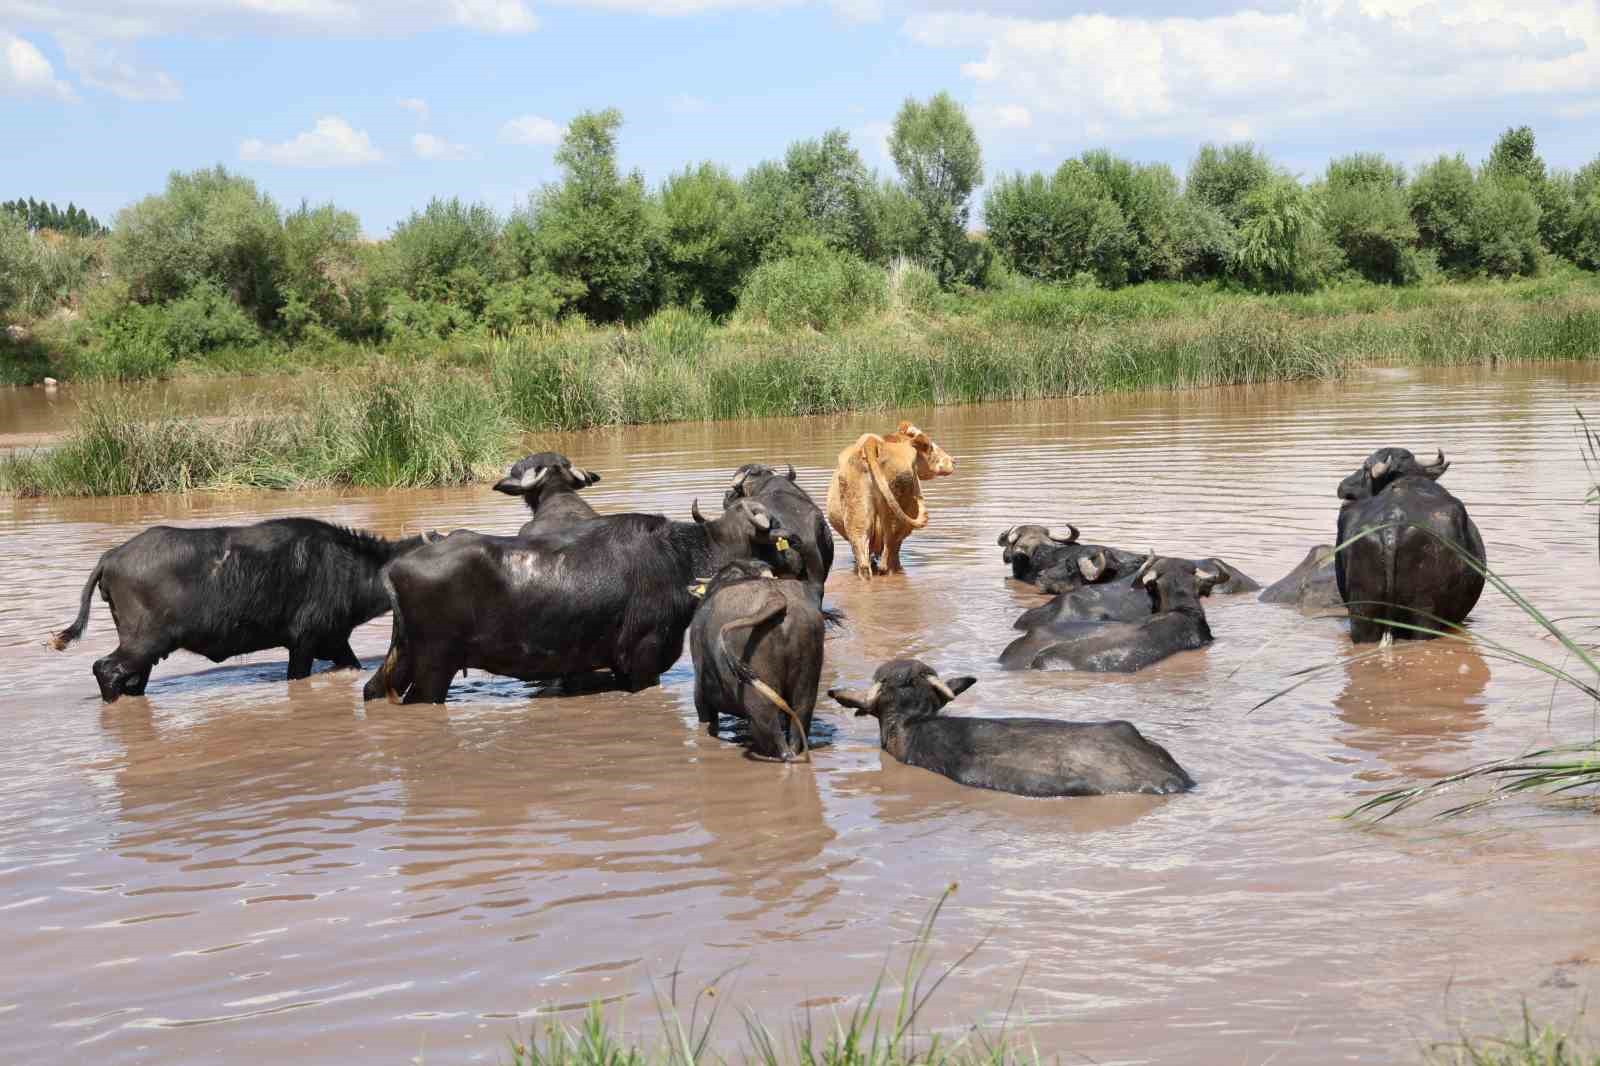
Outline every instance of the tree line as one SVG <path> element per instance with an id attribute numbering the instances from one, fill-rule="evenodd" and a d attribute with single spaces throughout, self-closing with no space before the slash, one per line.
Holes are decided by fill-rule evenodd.
<path id="1" fill-rule="evenodd" d="M 80 237 L 97 237 L 110 232 L 99 220 L 69 201 L 65 211 L 53 203 L 37 201 L 29 197 L 8 201 L 0 201 L 0 212 L 8 213 L 18 218 L 29 231 L 51 230 L 60 233 Z"/>
<path id="2" fill-rule="evenodd" d="M 895 177 L 874 173 L 842 129 L 791 144 L 785 154 L 737 176 L 711 161 L 687 166 L 654 187 L 616 161 L 622 114 L 612 109 L 573 118 L 555 157 L 562 175 L 504 218 L 483 204 L 435 198 L 377 242 L 363 240 L 357 215 L 331 204 L 283 210 L 248 179 L 219 167 L 171 175 L 164 190 L 120 211 L 107 238 L 86 254 L 102 256 L 110 277 L 89 305 L 83 341 L 185 355 L 272 339 L 290 343 L 435 341 L 474 331 L 502 333 L 572 315 L 598 323 L 639 321 L 663 306 L 683 306 L 719 319 L 743 310 L 773 321 L 795 300 L 873 302 L 891 262 L 908 259 L 945 291 L 1036 284 L 1111 288 L 1159 280 L 1202 282 L 1254 291 L 1302 291 L 1349 280 L 1404 286 L 1437 278 L 1532 275 L 1557 258 L 1600 270 L 1600 158 L 1573 173 L 1548 169 L 1527 126 L 1506 131 L 1482 164 L 1447 155 L 1412 172 L 1377 153 L 1335 158 L 1313 181 L 1301 180 L 1249 143 L 1202 147 L 1182 179 L 1169 167 L 1089 150 L 1047 173 L 1001 175 L 983 200 L 983 233 L 970 231 L 973 197 L 985 179 L 981 145 L 961 106 L 944 93 L 902 106 L 888 139 Z M 0 214 L 0 262 L 22 262 L 17 225 L 6 235 L 6 207 Z M 786 317 L 824 328 L 837 319 L 824 311 Z M 70 205 L 62 217 L 92 231 L 99 224 Z M 25 229 L 48 207 L 29 200 Z"/>

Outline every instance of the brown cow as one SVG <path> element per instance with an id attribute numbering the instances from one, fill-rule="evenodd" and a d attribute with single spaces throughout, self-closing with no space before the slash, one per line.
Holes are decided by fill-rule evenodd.
<path id="1" fill-rule="evenodd" d="M 899 557 L 900 545 L 912 532 L 927 525 L 928 516 L 919 481 L 954 473 L 954 460 L 923 431 L 903 420 L 895 433 L 883 437 L 869 432 L 841 452 L 828 490 L 827 511 L 830 525 L 853 548 L 855 573 L 867 579 L 874 573 L 902 573 Z"/>

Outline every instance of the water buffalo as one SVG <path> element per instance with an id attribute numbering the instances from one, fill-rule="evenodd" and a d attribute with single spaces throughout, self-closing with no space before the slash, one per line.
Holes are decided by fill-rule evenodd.
<path id="1" fill-rule="evenodd" d="M 899 557 L 901 545 L 911 533 L 926 526 L 929 518 L 919 482 L 953 474 L 955 461 L 922 430 L 903 420 L 895 433 L 883 436 L 867 432 L 840 452 L 828 489 L 827 517 L 834 530 L 851 544 L 856 575 L 868 579 L 875 573 L 903 573 Z"/>
<path id="2" fill-rule="evenodd" d="M 782 474 L 763 464 L 751 463 L 739 467 L 723 500 L 724 510 L 740 498 L 755 499 L 762 503 L 788 533 L 803 561 L 805 578 L 820 603 L 826 579 L 833 563 L 835 548 L 833 536 L 825 517 L 808 493 L 796 483 L 796 475 L 792 464 Z"/>
<path id="3" fill-rule="evenodd" d="M 877 668 L 872 687 L 865 692 L 830 688 L 829 695 L 842 705 L 879 720 L 881 748 L 900 762 L 942 774 L 962 784 L 1031 796 L 1081 796 L 1117 793 L 1176 794 L 1194 787 L 1194 781 L 1163 747 L 1148 740 L 1128 721 L 1076 723 L 1036 718 L 949 718 L 939 714 L 946 705 L 976 682 L 971 676 L 942 680 L 932 668 L 916 659 L 896 659 Z"/>
<path id="4" fill-rule="evenodd" d="M 658 515 L 624 514 L 601 516 L 542 531 L 531 537 L 497 537 L 461 531 L 399 559 L 385 574 L 395 613 L 389 654 L 363 690 L 367 700 L 385 696 L 411 703 L 443 703 L 454 674 L 473 667 L 531 682 L 609 669 L 618 685 L 632 692 L 654 685 L 681 654 L 684 636 L 699 601 L 688 590 L 697 575 L 713 574 L 732 561 L 761 557 L 778 568 L 777 555 L 789 548 L 781 526 L 759 502 L 741 500 L 714 520 L 684 523 Z"/>
<path id="5" fill-rule="evenodd" d="M 575 466 L 561 453 L 543 452 L 528 455 L 511 466 L 505 476 L 493 486 L 495 491 L 522 497 L 532 516 L 519 530 L 519 536 L 531 537 L 543 529 L 596 517 L 596 511 L 576 493 L 602 480 L 600 475 Z"/>
<path id="6" fill-rule="evenodd" d="M 698 716 L 713 737 L 718 735 L 720 713 L 749 720 L 751 747 L 758 754 L 787 761 L 807 755 L 807 740 L 815 706 L 822 662 L 825 625 L 840 616 L 820 608 L 807 584 L 795 580 L 776 578 L 769 565 L 743 560 L 726 565 L 709 583 L 695 583 L 690 592 L 703 598 L 688 632 L 695 671 L 695 704 Z"/>
<path id="7" fill-rule="evenodd" d="M 1319 545 L 1312 548 L 1300 564 L 1286 576 L 1261 592 L 1258 601 L 1264 603 L 1294 605 L 1304 610 L 1339 607 L 1343 606 L 1336 579 L 1334 553 L 1332 545 Z"/>
<path id="8" fill-rule="evenodd" d="M 288 679 L 308 677 L 315 659 L 331 660 L 337 668 L 360 668 L 348 641 L 353 628 L 389 611 L 389 598 L 380 577 L 385 565 L 424 544 L 421 535 L 397 541 L 308 518 L 280 518 L 245 526 L 201 528 L 152 527 L 103 554 L 83 588 L 76 621 L 53 637 L 50 645 L 61 651 L 82 635 L 96 587 L 110 607 L 120 640 L 116 650 L 93 665 L 103 700 L 144 693 L 152 667 L 180 648 L 219 662 L 234 656 L 281 646 L 289 650 Z"/>
<path id="9" fill-rule="evenodd" d="M 1335 575 L 1340 596 L 1349 611 L 1352 640 L 1357 643 L 1377 642 L 1388 633 L 1403 639 L 1424 638 L 1431 635 L 1385 624 L 1391 622 L 1439 629 L 1462 623 L 1476 604 L 1486 581 L 1483 575 L 1442 541 L 1453 542 L 1484 567 L 1487 562 L 1483 542 L 1463 503 L 1436 482 L 1449 466 L 1441 449 L 1434 464 L 1423 465 L 1405 448 L 1385 448 L 1377 451 L 1339 485 L 1338 494 L 1343 501 L 1338 518 Z M 1346 541 L 1369 529 L 1379 530 L 1346 545 Z"/>
<path id="10" fill-rule="evenodd" d="M 1150 601 L 1152 613 L 1141 621 L 1049 621 L 1016 638 L 1004 651 L 999 660 L 1006 669 L 1067 669 L 1091 672 L 1134 672 L 1181 651 L 1200 648 L 1213 640 L 1199 597 L 1208 593 L 1219 575 L 1195 567 L 1190 561 L 1177 559 L 1151 559 L 1135 576 L 1134 584 Z"/>

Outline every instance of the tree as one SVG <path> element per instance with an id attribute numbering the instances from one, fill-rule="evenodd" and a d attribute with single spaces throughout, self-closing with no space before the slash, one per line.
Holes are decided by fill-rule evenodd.
<path id="1" fill-rule="evenodd" d="M 1128 252 L 1128 281 L 1137 282 L 1161 278 L 1182 277 L 1186 265 L 1181 242 L 1181 216 L 1179 183 L 1174 173 L 1164 164 L 1139 164 L 1119 158 L 1104 150 L 1084 152 L 1078 162 L 1097 179 L 1102 190 L 1117 206 L 1127 224 L 1130 241 Z"/>
<path id="2" fill-rule="evenodd" d="M 784 169 L 810 230 L 835 249 L 870 258 L 870 248 L 875 243 L 869 206 L 874 189 L 873 179 L 844 130 L 834 129 L 826 132 L 821 139 L 795 142 L 787 150 Z"/>
<path id="3" fill-rule="evenodd" d="M 659 242 L 657 217 L 648 200 L 642 177 L 637 171 L 623 178 L 616 167 L 616 134 L 623 121 L 619 110 L 580 113 L 570 124 L 555 157 L 564 174 L 562 182 L 543 188 L 532 211 L 532 229 L 541 266 L 574 291 L 583 287 L 573 305 L 593 321 L 642 318 L 655 304 L 658 296 L 654 268 Z"/>
<path id="4" fill-rule="evenodd" d="M 1245 282 L 1270 291 L 1310 290 L 1323 281 L 1336 265 L 1340 255 L 1327 240 L 1315 203 L 1307 190 L 1291 177 L 1282 174 L 1266 184 L 1255 187 L 1244 199 L 1238 229 L 1238 243 L 1233 256 L 1234 273 Z"/>
<path id="5" fill-rule="evenodd" d="M 1021 275 L 1045 282 L 1068 283 L 1087 273 L 1102 285 L 1115 286 L 1126 282 L 1133 243 L 1123 214 L 1092 171 L 1080 162 L 1071 159 L 1049 178 L 1039 174 L 998 179 L 985 201 L 985 217 L 989 239 L 1008 264 Z"/>
<path id="6" fill-rule="evenodd" d="M 953 281 L 966 262 L 969 242 L 966 233 L 972 191 L 983 179 L 982 153 L 977 137 L 961 106 L 947 93 L 941 92 L 924 104 L 908 98 L 897 115 L 889 141 L 890 152 L 904 187 L 923 213 L 923 241 L 919 252 L 945 285 Z"/>
<path id="7" fill-rule="evenodd" d="M 414 212 L 396 227 L 386 247 L 392 283 L 411 298 L 454 304 L 474 315 L 481 311 L 491 281 L 501 223 L 493 210 L 484 204 L 433 198 L 422 212 Z"/>
<path id="8" fill-rule="evenodd" d="M 1358 153 L 1331 161 L 1319 190 L 1324 224 L 1332 240 L 1339 247 L 1350 267 L 1372 282 L 1396 284 L 1414 281 L 1420 275 L 1414 247 L 1420 234 L 1407 206 L 1405 169 L 1377 154 Z"/>
<path id="9" fill-rule="evenodd" d="M 1219 147 L 1212 144 L 1203 145 L 1189 169 L 1185 190 L 1186 195 L 1217 210 L 1231 224 L 1237 226 L 1248 212 L 1247 201 L 1251 193 L 1267 185 L 1279 176 L 1279 172 L 1266 155 L 1248 141 Z"/>
<path id="10" fill-rule="evenodd" d="M 1475 208 L 1475 177 L 1464 157 L 1442 156 L 1419 170 L 1409 188 L 1408 198 L 1411 217 L 1416 226 L 1422 246 L 1435 252 L 1441 269 L 1454 273 L 1468 273 L 1476 268 L 1477 253 L 1473 219 Z"/>
<path id="11" fill-rule="evenodd" d="M 737 302 L 737 289 L 745 273 L 754 265 L 755 257 L 749 237 L 748 211 L 741 185 L 720 167 L 708 162 L 671 176 L 663 186 L 660 197 L 664 224 L 663 240 L 664 296 L 667 301 L 699 306 L 719 317 L 733 310 Z"/>

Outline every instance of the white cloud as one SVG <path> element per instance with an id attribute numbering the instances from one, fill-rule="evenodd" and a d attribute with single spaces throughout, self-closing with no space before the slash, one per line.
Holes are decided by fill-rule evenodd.
<path id="1" fill-rule="evenodd" d="M 413 150 L 419 158 L 436 161 L 457 161 L 467 159 L 469 153 L 464 145 L 453 143 L 445 139 L 426 132 L 420 132 L 413 135 L 412 140 Z"/>
<path id="2" fill-rule="evenodd" d="M 683 115 L 704 113 L 707 109 L 707 104 L 704 99 L 685 93 L 680 93 L 667 100 L 667 108 L 669 112 L 679 115 Z"/>
<path id="3" fill-rule="evenodd" d="M 509 120 L 502 125 L 499 136 L 501 141 L 505 143 L 527 145 L 558 145 L 565 133 L 564 127 L 545 117 L 534 115 L 526 115 Z"/>
<path id="4" fill-rule="evenodd" d="M 100 38 L 130 39 L 199 31 L 207 34 L 260 32 L 312 35 L 410 32 L 443 26 L 455 26 L 495 34 L 521 34 L 537 29 L 538 21 L 525 0 L 167 0 L 130 3 L 126 0 L 0 0 L 0 20 Z"/>
<path id="5" fill-rule="evenodd" d="M 321 168 L 357 166 L 382 161 L 382 153 L 373 146 L 367 133 L 353 128 L 342 117 L 326 116 L 317 119 L 312 130 L 303 132 L 288 141 L 272 144 L 253 138 L 242 141 L 239 150 L 240 159 L 248 161 L 262 161 L 288 167 Z"/>
<path id="6" fill-rule="evenodd" d="M 37 47 L 29 41 L 0 29 L 0 95 L 44 95 L 68 101 L 76 98 L 72 88 L 56 76 L 53 66 Z"/>
<path id="7" fill-rule="evenodd" d="M 56 37 L 63 50 L 66 63 L 86 86 L 107 91 L 128 100 L 169 102 L 181 99 L 182 93 L 177 81 L 166 72 L 141 69 L 124 56 L 118 48 L 73 32 L 59 32 Z"/>
<path id="8" fill-rule="evenodd" d="M 420 98 L 403 98 L 397 101 L 400 107 L 413 113 L 417 118 L 419 122 L 426 122 L 429 117 L 429 106 L 426 101 Z"/>
<path id="9" fill-rule="evenodd" d="M 1263 137 L 1287 129 L 1326 128 L 1330 122 L 1429 124 L 1444 107 L 1544 96 L 1552 106 L 1600 92 L 1600 5 L 1593 0 L 1474 0 L 1449 5 L 1423 0 L 1303 0 L 1292 8 L 1251 9 L 1198 17 L 1079 14 L 1056 18 L 1005 17 L 985 14 L 929 13 L 908 17 L 904 30 L 919 44 L 967 52 L 960 72 L 974 84 L 976 113 L 998 128 L 1029 129 L 1071 141 L 1181 137 L 1185 139 Z"/>

